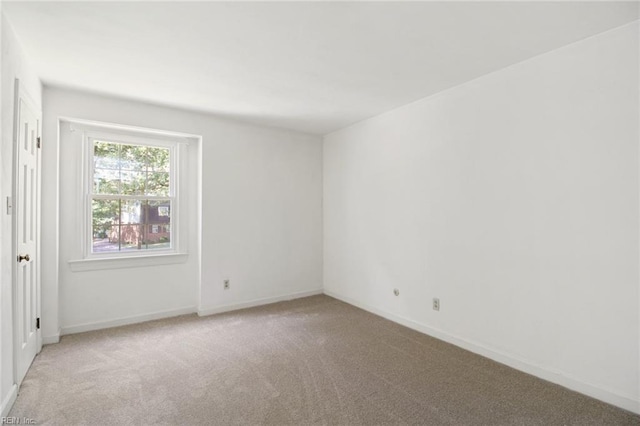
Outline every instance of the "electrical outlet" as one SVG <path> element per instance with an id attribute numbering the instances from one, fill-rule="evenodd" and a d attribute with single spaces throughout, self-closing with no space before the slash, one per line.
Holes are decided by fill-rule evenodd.
<path id="1" fill-rule="evenodd" d="M 440 302 L 439 298 L 433 298 L 433 310 L 439 311 L 440 309 Z"/>
<path id="2" fill-rule="evenodd" d="M 224 289 L 227 290 L 230 288 L 230 281 L 229 279 L 225 279 L 224 282 Z"/>
<path id="3" fill-rule="evenodd" d="M 394 289 L 394 294 L 395 296 L 399 296 L 399 289 L 395 288 L 397 289 Z"/>

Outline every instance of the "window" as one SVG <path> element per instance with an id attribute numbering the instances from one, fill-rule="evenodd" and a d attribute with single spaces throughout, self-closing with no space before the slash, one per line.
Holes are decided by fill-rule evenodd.
<path id="1" fill-rule="evenodd" d="M 171 208 L 174 201 L 171 174 L 171 149 L 163 146 L 141 145 L 92 138 L 92 159 L 91 216 L 92 236 L 91 253 L 108 253 L 147 250 L 166 250 L 172 248 L 171 237 Z M 163 232 L 158 232 L 159 225 L 163 225 Z"/>
<path id="2" fill-rule="evenodd" d="M 190 250 L 195 250 L 199 223 L 199 147 L 203 138 L 199 135 L 69 118 L 60 118 L 60 140 L 70 147 L 65 153 L 67 168 L 63 174 L 66 182 L 65 193 L 60 199 L 67 203 L 72 202 L 76 207 L 66 212 L 67 231 L 64 238 L 71 257 L 68 261 L 71 271 L 83 271 L 163 265 L 188 262 Z M 66 191 L 72 191 L 71 181 L 78 183 L 75 195 Z"/>
<path id="3" fill-rule="evenodd" d="M 161 139 L 157 140 L 130 136 L 101 134 L 87 134 L 88 158 L 87 207 L 89 220 L 87 257 L 92 258 L 175 252 L 177 247 L 175 235 L 178 228 L 176 221 L 177 201 L 177 143 Z"/>

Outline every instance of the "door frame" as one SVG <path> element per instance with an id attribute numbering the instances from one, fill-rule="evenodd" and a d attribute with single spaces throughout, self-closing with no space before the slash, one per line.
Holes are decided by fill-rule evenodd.
<path id="1" fill-rule="evenodd" d="M 19 387 L 18 372 L 19 340 L 17 294 L 17 263 L 18 249 L 17 226 L 18 218 L 15 211 L 19 194 L 18 187 L 18 164 L 19 148 L 20 102 L 24 102 L 38 117 L 38 136 L 41 137 L 42 127 L 42 110 L 20 83 L 20 79 L 16 78 L 14 83 L 13 134 L 12 200 L 11 204 L 12 224 L 12 299 L 13 363 L 13 383 Z M 41 178 L 41 150 L 37 149 L 37 166 L 38 171 L 36 197 L 36 254 L 35 258 L 36 264 L 36 312 L 37 318 L 41 318 L 41 190 L 42 183 Z M 36 354 L 42 350 L 42 324 L 36 331 L 36 337 L 37 345 Z"/>

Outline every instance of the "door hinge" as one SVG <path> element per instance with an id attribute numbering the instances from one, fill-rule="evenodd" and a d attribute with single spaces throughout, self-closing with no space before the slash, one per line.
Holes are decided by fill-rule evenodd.
<path id="1" fill-rule="evenodd" d="M 40 329 L 40 318 L 36 318 L 36 329 Z"/>
<path id="2" fill-rule="evenodd" d="M 41 148 L 41 137 L 37 137 L 37 148 Z"/>

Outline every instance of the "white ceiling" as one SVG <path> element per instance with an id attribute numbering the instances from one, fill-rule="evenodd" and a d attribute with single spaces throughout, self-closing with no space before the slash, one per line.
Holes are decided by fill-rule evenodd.
<path id="1" fill-rule="evenodd" d="M 321 134 L 335 130 L 539 54 L 638 19 L 638 3 L 560 2 L 550 3 L 514 2 L 300 3 L 249 3 L 61 2 L 3 2 L 3 10 L 44 83 L 213 113 L 250 122 Z"/>

